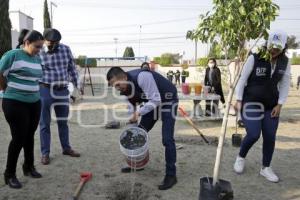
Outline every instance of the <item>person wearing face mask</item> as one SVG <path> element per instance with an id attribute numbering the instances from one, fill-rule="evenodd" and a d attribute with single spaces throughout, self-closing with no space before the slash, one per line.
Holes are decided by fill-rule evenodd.
<path id="1" fill-rule="evenodd" d="M 290 81 L 290 73 L 291 69 L 289 60 L 286 55 L 287 45 L 287 34 L 282 31 L 275 31 L 269 35 L 269 36 L 266 48 L 257 54 L 250 55 L 247 60 L 242 70 L 241 76 L 236 88 L 236 97 L 237 101 L 235 106 L 237 110 L 241 111 L 242 119 L 246 128 L 247 133 L 243 141 L 238 155 L 235 162 L 234 167 L 235 172 L 239 174 L 244 172 L 245 164 L 245 159 L 249 150 L 258 140 L 261 133 L 263 137 L 262 158 L 262 166 L 260 172 L 261 175 L 271 182 L 278 182 L 279 179 L 270 166 L 275 146 L 276 132 L 278 127 L 280 111 L 288 96 Z"/>
<path id="2" fill-rule="evenodd" d="M 70 48 L 64 44 L 60 43 L 61 35 L 59 31 L 55 29 L 46 29 L 44 32 L 45 44 L 45 48 L 41 50 L 40 57 L 42 61 L 43 76 L 40 82 L 40 90 L 42 106 L 40 125 L 40 130 L 41 150 L 42 156 L 41 160 L 42 164 L 47 165 L 50 163 L 50 142 L 51 136 L 50 132 L 51 112 L 51 108 L 53 105 L 56 114 L 59 136 L 62 148 L 63 155 L 67 155 L 73 157 L 80 157 L 80 154 L 76 152 L 71 148 L 69 140 L 68 115 L 69 115 L 69 96 L 68 85 L 70 80 L 77 89 L 78 87 L 78 75 Z"/>
<path id="3" fill-rule="evenodd" d="M 38 125 L 40 117 L 41 106 L 39 90 L 39 80 L 42 76 L 41 60 L 37 54 L 43 46 L 43 38 L 42 34 L 34 30 L 28 32 L 24 37 L 22 47 L 21 49 L 14 49 L 4 54 L 0 61 L 0 90 L 4 89 L 2 107 L 5 118 L 9 125 L 12 139 L 9 143 L 6 168 L 4 175 L 5 183 L 11 187 L 11 188 L 18 189 L 22 187 L 22 185 L 16 177 L 16 169 L 19 155 L 22 147 L 24 151 L 24 163 L 22 168 L 25 176 L 29 176 L 33 178 L 40 178 L 43 176 L 34 168 L 34 134 Z"/>
<path id="4" fill-rule="evenodd" d="M 225 103 L 224 95 L 223 93 L 221 79 L 221 72 L 219 68 L 217 67 L 216 60 L 215 58 L 210 58 L 208 61 L 208 66 L 206 69 L 205 73 L 205 77 L 204 82 L 205 86 L 209 86 L 210 88 L 210 92 L 215 94 L 220 95 L 221 98 L 220 99 L 223 104 Z M 212 114 L 216 114 L 216 112 L 219 102 L 219 100 L 215 100 L 211 101 L 209 99 L 206 103 L 205 115 L 207 116 L 211 116 Z"/>

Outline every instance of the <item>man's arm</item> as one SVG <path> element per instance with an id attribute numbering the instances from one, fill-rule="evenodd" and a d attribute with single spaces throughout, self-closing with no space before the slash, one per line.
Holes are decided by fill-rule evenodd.
<path id="1" fill-rule="evenodd" d="M 71 78 L 71 80 L 75 87 L 78 88 L 79 86 L 78 80 L 79 80 L 78 76 L 78 72 L 77 72 L 73 56 L 71 51 L 69 47 L 68 49 L 69 59 L 68 67 L 68 71 Z"/>
<path id="2" fill-rule="evenodd" d="M 139 86 L 143 91 L 145 95 L 145 99 L 146 97 L 149 101 L 143 106 L 138 110 L 138 112 L 140 115 L 144 115 L 150 112 L 156 108 L 161 102 L 161 98 L 157 85 L 151 72 L 148 72 L 144 71 L 146 72 L 141 72 L 138 77 L 138 84 Z"/>

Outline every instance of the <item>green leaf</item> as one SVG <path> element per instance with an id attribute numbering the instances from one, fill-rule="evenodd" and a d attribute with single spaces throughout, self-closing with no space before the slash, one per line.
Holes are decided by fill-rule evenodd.
<path id="1" fill-rule="evenodd" d="M 242 16 L 246 15 L 246 12 L 244 7 L 242 6 L 240 7 L 239 8 L 239 12 Z"/>

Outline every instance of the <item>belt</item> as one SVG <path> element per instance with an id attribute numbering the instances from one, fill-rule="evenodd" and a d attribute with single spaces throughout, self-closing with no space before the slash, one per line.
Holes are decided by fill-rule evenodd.
<path id="1" fill-rule="evenodd" d="M 60 90 L 67 89 L 67 86 L 65 85 L 53 85 L 53 86 L 50 84 L 43 83 L 39 83 L 40 85 L 41 86 L 49 88 L 53 88 L 55 90 Z"/>

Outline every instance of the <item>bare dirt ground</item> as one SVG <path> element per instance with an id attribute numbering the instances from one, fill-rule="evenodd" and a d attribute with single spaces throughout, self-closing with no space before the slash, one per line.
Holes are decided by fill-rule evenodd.
<path id="1" fill-rule="evenodd" d="M 21 153 L 18 165 L 17 174 L 24 187 L 19 190 L 14 190 L 5 185 L 2 176 L 0 180 L 0 200 L 66 200 L 70 198 L 79 181 L 79 174 L 83 171 L 90 171 L 94 174 L 92 180 L 87 183 L 81 194 L 80 199 L 85 200 L 193 200 L 198 199 L 200 185 L 199 178 L 212 175 L 216 151 L 216 145 L 207 146 L 192 128 L 184 121 L 176 121 L 176 143 L 183 145 L 183 149 L 177 150 L 178 184 L 172 189 L 165 191 L 159 191 L 156 186 L 162 181 L 164 174 L 164 151 L 161 141 L 161 122 L 159 121 L 150 133 L 150 162 L 145 170 L 134 174 L 120 174 L 120 168 L 125 163 L 119 148 L 119 136 L 124 128 L 113 130 L 107 130 L 98 126 L 104 122 L 104 116 L 108 116 L 108 120 L 112 120 L 112 110 L 118 111 L 124 117 L 125 107 L 121 106 L 114 107 L 114 103 L 119 102 L 110 95 L 109 97 L 101 100 L 93 100 L 85 98 L 72 106 L 72 117 L 70 121 L 70 139 L 73 148 L 83 155 L 79 158 L 71 158 L 62 155 L 56 125 L 53 121 L 51 127 L 52 133 L 51 164 L 47 166 L 40 165 L 39 130 L 35 137 L 35 149 L 36 167 L 43 175 L 42 179 L 36 180 L 24 177 L 20 170 L 23 162 L 23 153 Z M 235 132 L 235 128 L 228 128 L 220 173 L 220 178 L 230 181 L 233 187 L 235 199 L 240 200 L 300 200 L 300 92 L 292 88 L 287 103 L 282 110 L 281 121 L 277 135 L 276 150 L 271 164 L 282 180 L 276 184 L 267 181 L 259 175 L 261 163 L 261 140 L 252 148 L 247 158 L 246 172 L 242 175 L 236 175 L 233 171 L 233 164 L 239 149 L 231 146 L 231 135 Z M 0 109 L 0 172 L 4 172 L 8 145 L 10 139 L 10 130 Z M 221 122 L 202 122 L 197 124 L 202 131 L 208 136 L 219 136 Z M 245 129 L 239 129 L 238 133 L 245 133 Z M 104 111 L 105 106 L 108 110 L 108 115 Z M 79 121 L 78 113 L 82 114 Z M 90 125 L 86 128 L 81 124 Z"/>

